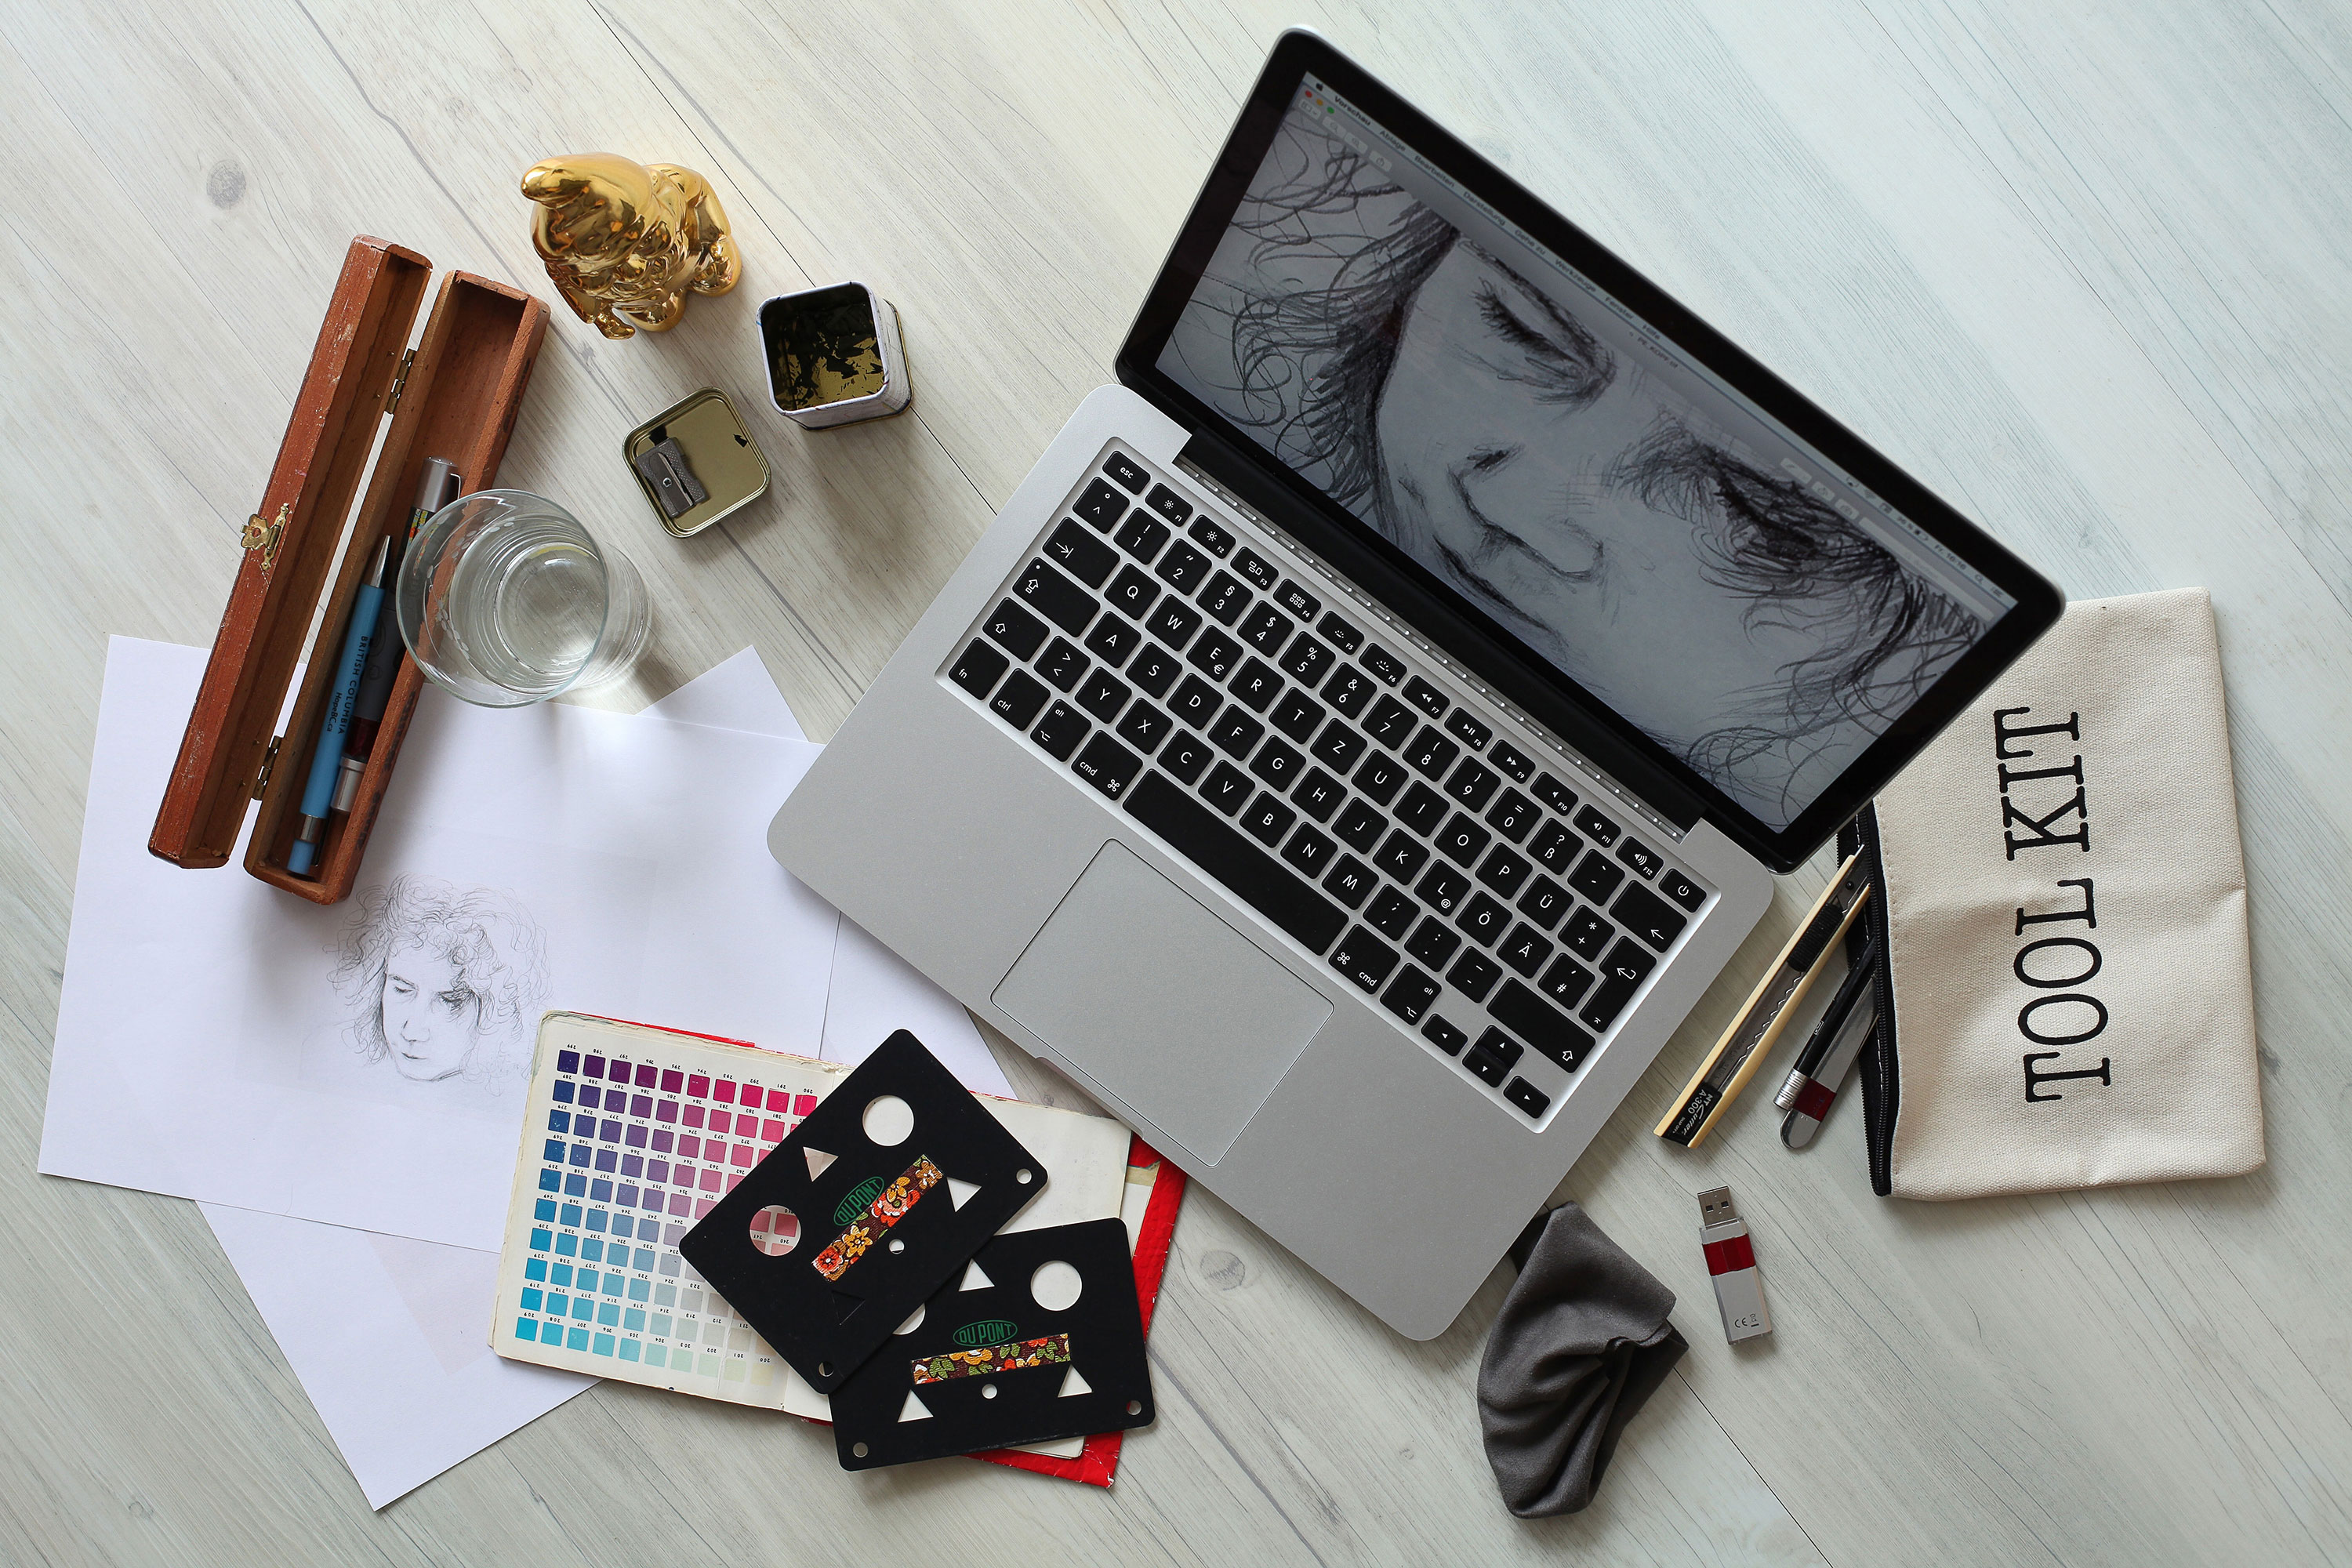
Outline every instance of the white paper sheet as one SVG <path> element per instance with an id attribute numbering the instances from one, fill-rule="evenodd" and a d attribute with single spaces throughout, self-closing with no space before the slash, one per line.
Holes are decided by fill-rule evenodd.
<path id="1" fill-rule="evenodd" d="M 236 866 L 187 872 L 149 857 L 144 844 L 205 661 L 201 650 L 113 638 L 100 716 L 39 1170 L 485 1250 L 498 1248 L 515 1152 L 523 1068 L 541 1009 L 551 1005 L 819 1053 L 837 916 L 763 853 L 766 824 L 818 749 L 804 742 L 557 704 L 497 712 L 425 693 L 352 900 L 322 910 L 264 885 Z M 405 879 L 406 899 L 373 897 Z"/>

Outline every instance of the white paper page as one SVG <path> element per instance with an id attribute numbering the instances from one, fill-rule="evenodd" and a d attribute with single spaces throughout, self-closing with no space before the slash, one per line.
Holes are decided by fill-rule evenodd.
<path id="1" fill-rule="evenodd" d="M 643 714 L 677 721 L 800 740 L 807 737 L 755 649 L 748 647 L 643 710 Z"/>
<path id="2" fill-rule="evenodd" d="M 100 710 L 39 1169 L 47 1172 L 488 1250 L 498 1248 L 519 1131 L 522 1068 L 541 1009 L 556 1005 L 819 1053 L 836 915 L 763 852 L 766 825 L 817 750 L 807 743 L 558 704 L 494 712 L 425 692 L 352 900 L 321 910 L 228 867 L 187 872 L 148 856 L 144 844 L 204 665 L 203 651 L 115 637 Z"/>

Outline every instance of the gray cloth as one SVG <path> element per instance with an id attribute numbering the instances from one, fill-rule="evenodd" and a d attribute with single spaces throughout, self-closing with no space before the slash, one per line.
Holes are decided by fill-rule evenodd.
<path id="1" fill-rule="evenodd" d="M 1510 1253 L 1521 1270 L 1491 1329 L 1476 1390 L 1485 1446 L 1505 1504 L 1517 1517 L 1533 1518 L 1579 1511 L 1591 1502 L 1624 1427 L 1688 1347 L 1668 1321 L 1675 1296 L 1602 1233 L 1579 1205 L 1570 1201 L 1533 1221 Z"/>

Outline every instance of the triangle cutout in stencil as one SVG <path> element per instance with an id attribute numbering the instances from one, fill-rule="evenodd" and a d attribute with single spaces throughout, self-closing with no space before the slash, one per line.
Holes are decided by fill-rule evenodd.
<path id="1" fill-rule="evenodd" d="M 845 1290 L 836 1289 L 833 1296 L 836 1322 L 845 1321 L 866 1304 L 865 1299 Z"/>
<path id="2" fill-rule="evenodd" d="M 1086 1394 L 1092 1392 L 1091 1387 L 1081 1375 L 1074 1364 L 1066 1370 L 1065 1380 L 1056 1397 L 1067 1397 Z"/>
<path id="3" fill-rule="evenodd" d="M 958 1287 L 959 1292 L 992 1288 L 993 1282 L 982 1269 L 974 1259 L 968 1262 L 966 1270 Z"/>
<path id="4" fill-rule="evenodd" d="M 976 1184 L 950 1176 L 948 1180 L 953 1208 L 960 1210 L 980 1189 Z"/>
<path id="5" fill-rule="evenodd" d="M 803 1150 L 810 1178 L 812 1182 L 821 1176 L 824 1172 L 837 1158 L 834 1154 L 810 1147 Z"/>
<path id="6" fill-rule="evenodd" d="M 910 1389 L 898 1418 L 900 1423 L 930 1418 L 932 1414 Z"/>

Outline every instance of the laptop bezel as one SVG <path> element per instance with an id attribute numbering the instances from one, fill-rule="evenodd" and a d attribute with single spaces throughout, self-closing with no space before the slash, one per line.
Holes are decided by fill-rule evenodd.
<path id="1" fill-rule="evenodd" d="M 1784 872 L 1801 863 L 2058 617 L 2064 597 L 2049 580 L 1598 242 L 1309 29 L 1292 29 L 1279 37 L 1114 362 L 1118 380 L 1196 434 L 1185 454 L 1420 630 L 1436 646 L 1684 828 L 1703 816 L 1768 867 Z M 1313 74 L 1574 268 L 2011 595 L 2016 604 L 1926 693 L 1786 826 L 1777 829 L 1723 793 L 1367 524 L 1265 453 L 1254 440 L 1159 370 L 1156 362 L 1304 79 Z"/>

